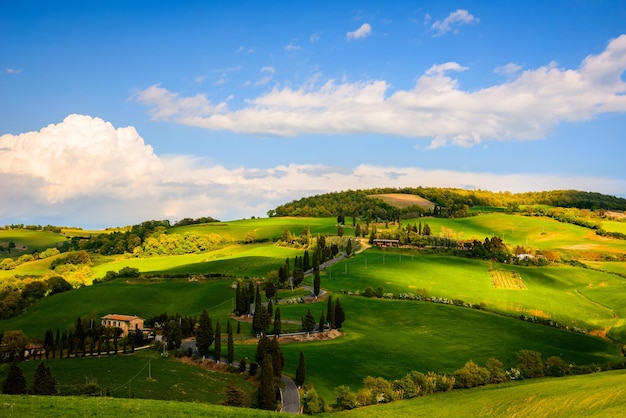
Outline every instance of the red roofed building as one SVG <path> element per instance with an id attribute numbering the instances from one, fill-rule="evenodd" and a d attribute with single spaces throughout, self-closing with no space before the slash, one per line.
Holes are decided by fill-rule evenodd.
<path id="1" fill-rule="evenodd" d="M 115 314 L 109 314 L 101 317 L 101 324 L 105 327 L 118 328 L 122 329 L 123 335 L 126 336 L 131 331 L 139 330 L 143 332 L 144 324 L 144 319 L 140 317 L 136 316 Z"/>

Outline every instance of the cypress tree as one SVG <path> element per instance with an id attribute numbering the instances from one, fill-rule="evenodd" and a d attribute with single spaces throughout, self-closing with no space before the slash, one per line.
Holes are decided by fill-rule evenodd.
<path id="1" fill-rule="evenodd" d="M 25 394 L 27 391 L 26 385 L 26 381 L 24 376 L 22 370 L 18 364 L 17 361 L 13 361 L 11 365 L 7 376 L 3 382 L 2 389 L 3 394 Z"/>
<path id="2" fill-rule="evenodd" d="M 301 350 L 299 357 L 299 361 L 297 371 L 296 369 L 295 383 L 298 387 L 302 387 L 305 381 L 306 373 L 306 366 L 304 353 Z"/>
<path id="3" fill-rule="evenodd" d="M 314 276 L 314 281 L 313 292 L 316 298 L 319 296 L 320 290 L 320 275 L 319 270 L 316 270 Z"/>
<path id="4" fill-rule="evenodd" d="M 227 347 L 227 360 L 229 364 L 232 364 L 234 360 L 234 350 L 233 333 L 232 326 L 230 320 L 229 320 L 227 324 L 227 332 L 228 336 Z"/>
<path id="5" fill-rule="evenodd" d="M 240 334 L 241 332 L 240 324 L 241 326 L 241 324 L 238 320 L 237 322 L 237 334 Z"/>
<path id="6" fill-rule="evenodd" d="M 56 378 L 52 375 L 50 367 L 48 366 L 42 361 L 38 366 L 35 373 L 33 385 L 30 392 L 35 395 L 56 395 L 57 391 L 57 382 Z"/>
<path id="7" fill-rule="evenodd" d="M 270 318 L 273 316 L 273 304 L 271 300 L 268 303 L 267 308 L 268 314 Z"/>
<path id="8" fill-rule="evenodd" d="M 273 334 L 276 336 L 280 335 L 282 331 L 281 315 L 280 311 L 280 307 L 277 306 L 275 311 L 273 327 Z"/>
<path id="9" fill-rule="evenodd" d="M 273 372 L 275 376 L 280 379 L 283 367 L 285 363 L 285 359 L 279 344 L 277 336 L 270 341 L 270 355 L 272 356 Z"/>
<path id="10" fill-rule="evenodd" d="M 329 296 L 328 298 L 326 319 L 331 329 L 335 329 L 335 311 L 334 306 L 332 301 L 332 297 Z"/>
<path id="11" fill-rule="evenodd" d="M 325 321 L 324 312 L 322 311 L 320 318 L 319 324 L 318 326 L 319 332 L 323 332 L 324 330 Z"/>
<path id="12" fill-rule="evenodd" d="M 264 356 L 261 369 L 260 380 L 258 388 L 257 400 L 257 404 L 260 409 L 269 410 L 275 410 L 277 401 L 272 362 L 272 356 L 268 354 Z"/>
<path id="13" fill-rule="evenodd" d="M 337 329 L 341 328 L 343 323 L 345 320 L 345 314 L 342 306 L 340 303 L 339 298 L 336 299 L 335 308 L 335 317 L 334 319 L 335 325 Z"/>
<path id="14" fill-rule="evenodd" d="M 200 316 L 196 333 L 196 346 L 200 355 L 206 356 L 209 352 L 210 347 L 213 343 L 214 339 L 212 323 L 211 319 L 206 310 L 204 308 Z"/>
<path id="15" fill-rule="evenodd" d="M 58 327 L 56 331 L 56 336 L 53 351 L 53 360 L 56 356 L 56 350 L 60 345 L 60 332 Z"/>
<path id="16" fill-rule="evenodd" d="M 309 309 L 308 309 L 306 314 L 303 315 L 301 320 L 302 324 L 302 328 L 304 332 L 309 332 L 313 330 L 315 324 L 315 320 Z"/>
<path id="17" fill-rule="evenodd" d="M 217 320 L 215 332 L 215 354 L 216 362 L 220 363 L 221 355 L 221 326 L 219 320 Z"/>
<path id="18" fill-rule="evenodd" d="M 84 327 L 82 321 L 80 317 L 78 317 L 76 323 L 74 332 L 75 348 L 75 356 L 77 356 L 78 351 L 84 349 L 85 339 L 85 334 Z"/>

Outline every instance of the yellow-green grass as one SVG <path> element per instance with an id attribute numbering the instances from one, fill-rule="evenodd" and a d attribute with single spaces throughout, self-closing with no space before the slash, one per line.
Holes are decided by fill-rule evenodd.
<path id="1" fill-rule="evenodd" d="M 264 277 L 268 272 L 278 270 L 285 262 L 286 258 L 292 258 L 298 255 L 302 255 L 303 251 L 287 247 L 282 247 L 267 243 L 261 244 L 231 245 L 217 250 L 196 254 L 139 258 L 109 257 L 93 268 L 93 277 L 103 277 L 107 271 L 118 271 L 124 267 L 133 267 L 144 273 L 185 274 L 205 274 L 218 273 L 238 277 Z"/>
<path id="2" fill-rule="evenodd" d="M 0 244 L 6 249 L 11 241 L 17 245 L 11 253 L 7 251 L 0 253 L 0 257 L 13 257 L 28 253 L 35 251 L 42 251 L 48 248 L 56 246 L 56 244 L 64 242 L 68 239 L 60 234 L 47 231 L 37 231 L 16 229 L 14 230 L 0 230 Z"/>
<path id="3" fill-rule="evenodd" d="M 626 234 L 626 222 L 620 221 L 603 221 L 602 224 L 602 228 L 607 231 L 610 232 L 618 232 L 624 234 Z"/>
<path id="4" fill-rule="evenodd" d="M 381 200 L 392 206 L 400 208 L 406 208 L 412 206 L 417 206 L 426 210 L 433 209 L 436 204 L 417 195 L 410 194 L 396 193 L 389 193 L 387 194 L 380 194 L 368 195 L 368 197 L 373 198 L 377 198 Z"/>
<path id="5" fill-rule="evenodd" d="M 274 217 L 270 218 L 261 218 L 240 220 L 225 222 L 219 222 L 170 228 L 169 232 L 182 234 L 186 232 L 196 232 L 204 234 L 218 234 L 228 241 L 243 242 L 250 239 L 257 240 L 274 240 L 280 238 L 285 230 L 289 230 L 293 235 L 300 236 L 305 228 L 309 227 L 312 235 L 336 234 L 337 230 L 336 222 L 336 218 L 289 217 Z"/>
<path id="6" fill-rule="evenodd" d="M 225 398 L 223 389 L 226 384 L 232 383 L 251 395 L 253 388 L 252 383 L 243 376 L 206 370 L 197 366 L 179 362 L 172 358 L 162 358 L 160 349 L 149 348 L 129 354 L 115 356 L 98 356 L 81 358 L 49 359 L 45 361 L 60 385 L 84 384 L 88 381 L 94 382 L 112 397 L 154 399 L 217 404 Z M 31 386 L 39 360 L 19 363 L 27 382 L 27 387 Z M 0 379 L 4 381 L 9 369 L 10 363 L 1 363 L 0 368 Z"/>
<path id="7" fill-rule="evenodd" d="M 459 299 L 476 305 L 483 303 L 491 310 L 517 316 L 522 314 L 552 319 L 566 325 L 589 329 L 609 329 L 620 324 L 615 309 L 603 299 L 605 293 L 586 294 L 579 291 L 591 287 L 602 287 L 607 289 L 606 294 L 611 293 L 626 298 L 625 280 L 618 276 L 594 270 L 567 266 L 529 267 L 496 264 L 494 268 L 516 272 L 521 278 L 527 290 L 501 289 L 494 286 L 489 272 L 490 264 L 486 261 L 443 255 L 422 255 L 418 250 L 383 250 L 372 248 L 326 270 L 323 274 L 322 287 L 335 291 L 363 291 L 366 287 L 381 288 L 387 293 L 416 293 L 418 289 L 426 289 L 431 296 Z"/>
<path id="8" fill-rule="evenodd" d="M 440 417 L 515 417 L 550 418 L 561 417 L 565 418 L 578 417 L 622 417 L 626 408 L 626 371 L 621 370 L 587 375 L 522 381 L 499 385 L 492 385 L 474 389 L 458 390 L 426 397 L 357 409 L 331 415 L 342 417 Z"/>
<path id="9" fill-rule="evenodd" d="M 575 253 L 595 251 L 595 252 L 618 253 L 626 252 L 626 241 L 597 236 L 592 230 L 571 224 L 563 223 L 544 217 L 535 217 L 497 213 L 490 213 L 473 217 L 448 219 L 444 218 L 426 218 L 405 220 L 404 224 L 428 223 L 434 236 L 440 234 L 443 227 L 453 231 L 456 239 L 468 240 L 475 239 L 483 241 L 485 237 L 500 236 L 507 245 L 518 245 L 541 249 L 558 249 Z"/>
<path id="10" fill-rule="evenodd" d="M 56 257 L 49 257 L 49 258 L 37 260 L 21 264 L 15 268 L 11 270 L 0 270 L 0 280 L 7 277 L 14 276 L 43 276 L 47 272 L 52 261 Z"/>
<path id="11" fill-rule="evenodd" d="M 362 379 L 369 375 L 396 380 L 412 370 L 451 373 L 460 368 L 470 359 L 483 366 L 491 356 L 500 359 L 506 367 L 516 366 L 516 351 L 527 349 L 540 352 L 544 358 L 554 355 L 561 356 L 567 363 L 586 364 L 623 360 L 617 346 L 597 337 L 565 331 L 483 311 L 427 302 L 390 300 L 341 295 L 334 295 L 339 297 L 346 314 L 346 321 L 342 329 L 345 334 L 334 340 L 281 345 L 286 361 L 285 372 L 295 374 L 300 351 L 304 352 L 307 363 L 307 379 L 327 401 L 331 401 L 333 388 L 343 384 L 348 385 L 355 390 L 362 386 Z M 282 319 L 299 319 L 308 308 L 317 320 L 326 307 L 325 301 L 316 304 L 294 305 L 280 305 Z M 238 357 L 241 353 L 254 358 L 254 346 L 237 346 Z"/>
<path id="12" fill-rule="evenodd" d="M 170 280 L 117 280 L 62 293 L 41 299 L 18 316 L 0 321 L 0 331 L 22 329 L 30 338 L 43 338 L 46 330 L 59 328 L 63 330 L 73 327 L 77 317 L 99 318 L 104 315 L 112 313 L 137 315 L 146 318 L 165 312 L 171 314 L 194 315 L 199 316 L 205 307 L 211 316 L 225 324 L 233 308 L 235 293 L 232 280 L 214 280 L 191 282 L 186 279 Z"/>
<path id="13" fill-rule="evenodd" d="M 611 272 L 626 277 L 626 262 L 613 262 L 591 261 L 585 261 L 584 263 L 591 268 L 599 269 L 607 272 Z"/>
<path id="14" fill-rule="evenodd" d="M 25 417 L 40 417 L 43 413 L 48 418 L 82 418 L 88 416 L 94 416 L 106 418 L 118 418 L 122 416 L 129 416 L 140 418 L 150 418 L 161 416 L 176 418 L 181 417 L 284 417 L 285 414 L 254 409 L 228 407 L 190 402 L 149 400 L 145 399 L 122 399 L 106 397 L 67 397 L 12 395 L 0 395 L 0 416 L 20 418 Z"/>

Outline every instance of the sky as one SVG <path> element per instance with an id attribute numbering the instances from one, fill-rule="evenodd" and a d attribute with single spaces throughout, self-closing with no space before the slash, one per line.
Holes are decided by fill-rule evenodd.
<path id="1" fill-rule="evenodd" d="M 626 197 L 626 75 L 626 2 L 618 0 L 522 1 L 238 1 L 5 1 L 0 2 L 0 225 L 17 223 L 101 228 L 134 224 L 147 220 L 210 216 L 224 221 L 265 216 L 270 209 L 299 198 L 328 192 L 383 187 L 450 187 L 517 192 L 562 189 L 575 189 Z"/>

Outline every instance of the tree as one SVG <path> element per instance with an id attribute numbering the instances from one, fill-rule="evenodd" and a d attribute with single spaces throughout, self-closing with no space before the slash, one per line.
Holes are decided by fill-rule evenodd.
<path id="1" fill-rule="evenodd" d="M 502 362 L 495 358 L 489 358 L 486 363 L 486 369 L 488 370 L 490 378 L 489 379 L 490 383 L 496 383 L 494 384 L 501 383 L 506 381 L 506 374 Z"/>
<path id="2" fill-rule="evenodd" d="M 325 321 L 324 312 L 322 311 L 320 318 L 318 328 L 320 333 L 324 331 Z"/>
<path id="3" fill-rule="evenodd" d="M 335 304 L 335 309 L 334 322 L 337 329 L 341 328 L 345 320 L 345 314 L 342 306 L 340 302 L 338 297 Z"/>
<path id="4" fill-rule="evenodd" d="M 26 381 L 22 371 L 19 365 L 16 361 L 13 361 L 11 365 L 7 376 L 3 382 L 2 389 L 3 394 L 25 394 L 27 391 L 26 385 Z"/>
<path id="5" fill-rule="evenodd" d="M 211 319 L 206 309 L 203 309 L 199 319 L 196 331 L 196 346 L 198 351 L 201 355 L 206 356 L 209 352 L 210 346 L 213 344 L 214 338 L 212 323 Z"/>
<path id="6" fill-rule="evenodd" d="M 430 236 L 432 232 L 430 226 L 426 223 L 425 223 L 422 230 L 422 235 Z"/>
<path id="7" fill-rule="evenodd" d="M 331 329 L 335 329 L 335 309 L 332 301 L 332 297 L 328 297 L 327 308 L 326 318 L 329 325 Z"/>
<path id="8" fill-rule="evenodd" d="M 265 294 L 268 299 L 272 299 L 276 294 L 276 288 L 275 284 L 271 281 L 267 281 L 265 284 Z"/>
<path id="9" fill-rule="evenodd" d="M 77 353 L 80 349 L 84 349 L 85 345 L 85 337 L 86 337 L 83 324 L 81 319 L 82 318 L 78 317 L 76 322 L 74 334 L 75 344 L 75 349 Z"/>
<path id="10" fill-rule="evenodd" d="M 220 363 L 221 355 L 221 326 L 219 320 L 217 320 L 215 332 L 215 354 L 216 362 Z"/>
<path id="11" fill-rule="evenodd" d="M 315 324 L 315 320 L 309 309 L 308 309 L 306 313 L 302 317 L 302 327 L 303 331 L 308 332 L 309 332 L 313 331 Z"/>
<path id="12" fill-rule="evenodd" d="M 340 238 L 341 237 L 344 235 L 344 231 L 343 227 L 339 226 L 341 227 L 338 227 L 337 234 Z"/>
<path id="13" fill-rule="evenodd" d="M 266 410 L 275 410 L 277 402 L 276 390 L 272 362 L 272 355 L 266 354 L 263 359 L 257 396 L 257 404 L 258 408 Z"/>
<path id="14" fill-rule="evenodd" d="M 233 383 L 229 381 L 224 388 L 225 399 L 221 404 L 226 406 L 239 407 L 247 407 L 249 401 L 245 391 L 239 388 Z"/>
<path id="15" fill-rule="evenodd" d="M 541 377 L 544 375 L 544 366 L 541 358 L 541 354 L 538 352 L 530 350 L 521 350 L 516 353 L 517 355 L 517 367 L 520 371 L 524 378 L 528 378 Z"/>
<path id="16" fill-rule="evenodd" d="M 253 328 L 255 332 L 260 333 L 266 333 L 269 327 L 270 323 L 270 317 L 266 307 L 263 305 L 258 305 L 255 310 L 253 317 Z"/>
<path id="17" fill-rule="evenodd" d="M 63 278 L 59 276 L 53 276 L 46 281 L 49 291 L 49 295 L 51 295 L 74 289 L 73 288 L 72 285 Z"/>
<path id="18" fill-rule="evenodd" d="M 283 369 L 285 360 L 277 338 L 271 339 L 263 335 L 258 341 L 255 353 L 255 360 L 261 359 L 268 355 L 272 356 L 273 367 L 273 371 L 276 377 L 280 378 L 282 369 Z"/>
<path id="19" fill-rule="evenodd" d="M 229 320 L 227 324 L 227 332 L 228 336 L 227 347 L 227 360 L 229 364 L 232 364 L 234 360 L 234 350 L 233 333 L 232 326 L 230 320 Z"/>
<path id="20" fill-rule="evenodd" d="M 455 382 L 455 386 L 461 388 L 469 388 L 484 385 L 489 382 L 490 375 L 488 370 L 479 366 L 470 359 L 464 366 L 464 367 L 454 372 Z"/>
<path id="21" fill-rule="evenodd" d="M 316 298 L 319 296 L 320 292 L 320 275 L 319 271 L 315 271 L 314 275 L 313 292 Z"/>
<path id="22" fill-rule="evenodd" d="M 5 332 L 2 338 L 0 346 L 3 354 L 8 356 L 11 361 L 22 356 L 23 355 L 25 346 L 27 342 L 27 338 L 22 330 L 11 330 Z"/>
<path id="23" fill-rule="evenodd" d="M 298 387 L 302 387 L 305 381 L 306 373 L 306 365 L 304 353 L 301 350 L 299 357 L 299 361 L 295 377 L 295 383 Z"/>
<path id="24" fill-rule="evenodd" d="M 280 307 L 277 306 L 275 312 L 273 326 L 273 334 L 276 336 L 280 335 L 282 331 L 281 315 L 280 311 Z"/>
<path id="25" fill-rule="evenodd" d="M 50 367 L 48 366 L 42 361 L 38 366 L 35 373 L 33 385 L 31 389 L 30 393 L 36 395 L 57 395 L 57 380 L 52 374 Z"/>
<path id="26" fill-rule="evenodd" d="M 342 410 L 349 410 L 354 408 L 358 406 L 356 395 L 352 392 L 348 386 L 342 385 L 335 388 L 334 392 L 336 399 L 336 403 L 337 409 Z"/>
<path id="27" fill-rule="evenodd" d="M 351 255 L 352 251 L 352 240 L 350 239 L 348 239 L 346 246 L 346 253 L 349 257 Z"/>

